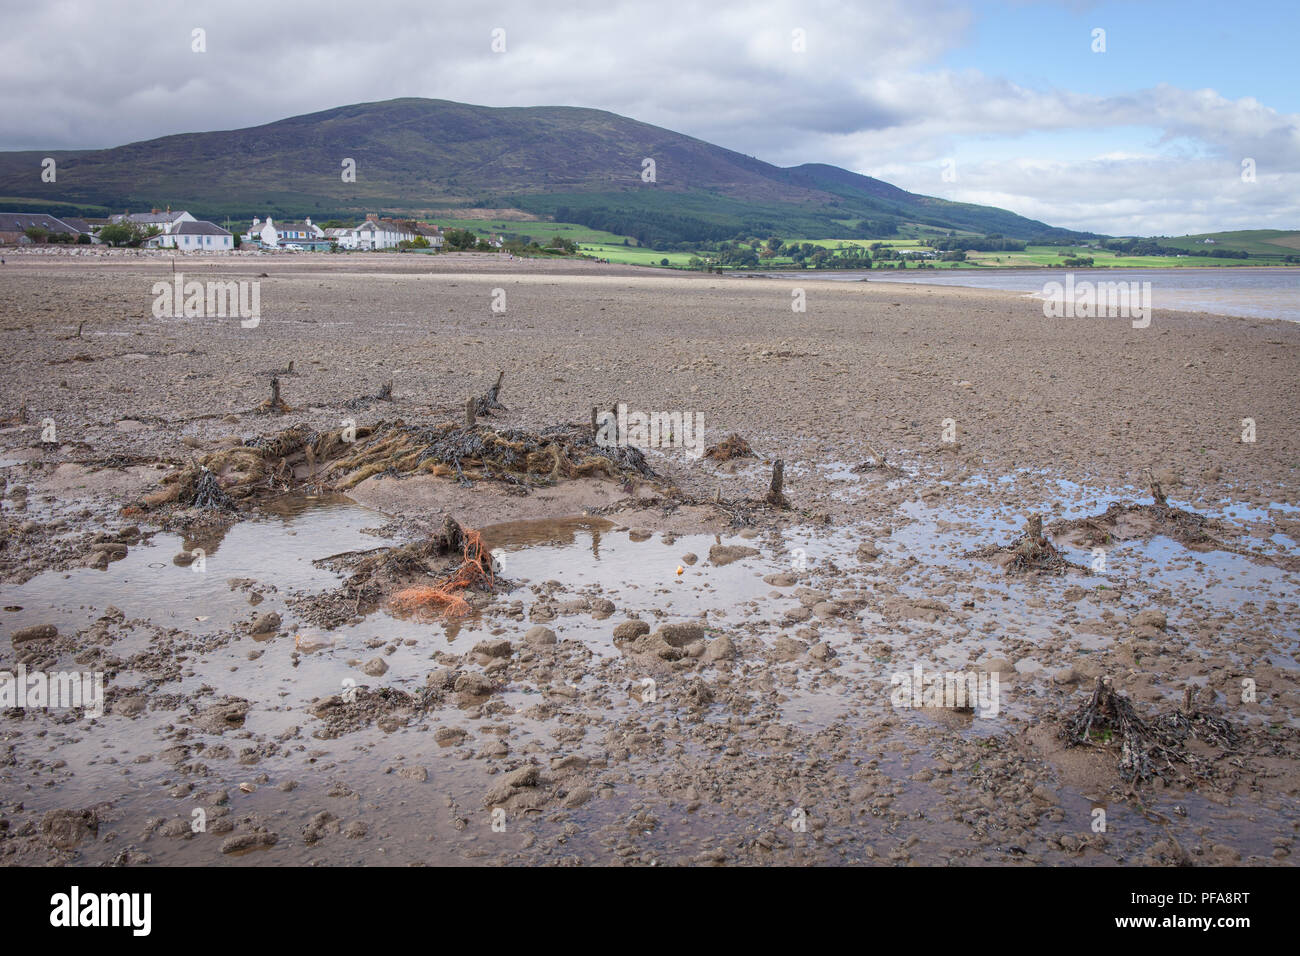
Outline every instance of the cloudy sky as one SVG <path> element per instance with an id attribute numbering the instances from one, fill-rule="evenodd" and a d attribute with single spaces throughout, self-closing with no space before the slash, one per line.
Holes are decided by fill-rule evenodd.
<path id="1" fill-rule="evenodd" d="M 172 133 L 243 127 L 355 102 L 419 95 L 494 106 L 569 105 L 602 108 L 699 137 L 780 165 L 829 162 L 929 195 L 1000 206 L 1060 226 L 1118 234 L 1166 234 L 1241 228 L 1300 228 L 1300 4 L 1296 0 L 1088 2 L 1084 0 L 721 0 L 693 3 L 653 0 L 456 3 L 445 0 L 188 0 L 0 0 L 0 149 L 105 147 Z M 504 53 L 492 50 L 497 30 L 504 31 Z M 202 29 L 205 52 L 195 52 L 194 30 Z"/>

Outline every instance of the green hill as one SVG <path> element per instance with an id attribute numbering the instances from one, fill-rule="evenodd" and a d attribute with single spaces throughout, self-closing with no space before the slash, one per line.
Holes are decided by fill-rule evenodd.
<path id="1" fill-rule="evenodd" d="M 816 164 L 782 168 L 696 139 L 604 111 L 565 107 L 490 108 L 437 100 L 409 98 L 347 106 L 240 130 L 179 134 L 104 150 L 0 152 L 0 197 L 33 209 L 55 203 L 136 211 L 171 205 L 210 218 L 358 216 L 366 212 L 420 216 L 456 209 L 515 209 L 636 238 L 644 244 L 723 239 L 742 234 L 882 236 L 938 230 L 1003 234 L 1010 237 L 1064 239 L 1084 236 L 998 209 L 922 196 L 836 167 Z M 57 183 L 40 182 L 40 162 L 47 155 L 57 159 Z M 356 182 L 343 182 L 343 160 L 355 160 Z M 644 158 L 655 160 L 655 182 L 642 181 Z"/>
<path id="2" fill-rule="evenodd" d="M 1160 237 L 1159 242 L 1162 247 L 1190 250 L 1202 250 L 1210 246 L 1216 251 L 1243 251 L 1253 256 L 1292 256 L 1300 254 L 1300 230 L 1238 230 L 1169 238 Z"/>

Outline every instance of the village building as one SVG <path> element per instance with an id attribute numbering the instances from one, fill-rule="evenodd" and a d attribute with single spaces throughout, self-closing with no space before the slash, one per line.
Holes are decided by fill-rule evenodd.
<path id="1" fill-rule="evenodd" d="M 428 241 L 430 248 L 437 250 L 442 248 L 444 244 L 444 237 L 441 227 L 433 224 L 423 223 L 416 223 L 416 233 Z"/>
<path id="2" fill-rule="evenodd" d="M 193 215 L 186 211 L 159 210 L 155 208 L 149 213 L 139 213 L 133 214 L 128 212 L 114 215 L 109 217 L 110 223 L 135 225 L 146 231 L 151 227 L 155 227 L 161 232 L 168 232 L 176 225 L 183 222 L 193 222 L 198 221 Z"/>
<path id="3" fill-rule="evenodd" d="M 170 231 L 156 235 L 146 240 L 145 245 L 150 248 L 168 248 L 180 251 L 230 251 L 234 249 L 233 234 L 213 223 L 206 221 L 189 220 L 172 224 Z"/>
<path id="4" fill-rule="evenodd" d="M 333 243 L 337 244 L 339 248 L 350 250 L 356 248 L 356 243 L 357 239 L 355 229 L 348 227 L 341 228 L 337 227 L 333 227 L 324 230 L 326 239 Z"/>
<path id="5" fill-rule="evenodd" d="M 295 222 L 286 222 L 279 224 L 276 228 L 278 237 L 281 243 L 290 242 L 296 242 L 300 240 L 321 239 L 325 236 L 324 231 L 312 223 L 310 216 L 304 220 Z"/>
<path id="6" fill-rule="evenodd" d="M 288 221 L 276 224 L 271 216 L 264 221 L 255 216 L 250 227 L 242 238 L 246 241 L 259 243 L 262 248 L 282 248 L 290 243 L 313 249 L 328 248 L 325 231 L 313 223 L 309 217 L 301 221 Z"/>
<path id="7" fill-rule="evenodd" d="M 32 241 L 25 233 L 30 229 L 40 229 L 51 234 L 71 234 L 74 239 L 81 231 L 64 221 L 46 213 L 21 212 L 19 213 L 0 213 L 0 242 L 7 245 L 27 245 Z"/>
<path id="8" fill-rule="evenodd" d="M 371 251 L 396 247 L 401 241 L 414 241 L 415 233 L 408 227 L 391 219 L 380 219 L 377 214 L 368 214 L 366 220 L 355 229 L 357 249 Z"/>

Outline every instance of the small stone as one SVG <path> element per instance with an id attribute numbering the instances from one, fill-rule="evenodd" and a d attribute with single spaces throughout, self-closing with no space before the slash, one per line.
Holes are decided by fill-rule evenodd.
<path id="1" fill-rule="evenodd" d="M 233 835 L 222 842 L 221 851 L 224 855 L 251 849 L 273 846 L 278 842 L 278 835 L 270 832 L 253 832 Z"/>
<path id="2" fill-rule="evenodd" d="M 718 544 L 711 547 L 709 553 L 710 563 L 716 566 L 723 566 L 744 558 L 757 555 L 760 553 L 757 549 L 746 546 L 736 545 L 724 545 Z"/>
<path id="3" fill-rule="evenodd" d="M 524 638 L 525 642 L 532 646 L 538 646 L 553 645 L 557 643 L 557 638 L 554 631 L 541 625 L 536 625 L 531 628 L 525 633 Z"/>
<path id="4" fill-rule="evenodd" d="M 706 630 L 700 625 L 688 623 L 676 623 L 661 626 L 656 633 L 667 645 L 680 648 L 693 643 L 706 640 Z"/>
<path id="5" fill-rule="evenodd" d="M 274 612 L 269 612 L 259 616 L 254 620 L 250 630 L 252 634 L 272 634 L 278 632 L 281 626 L 281 619 L 278 613 Z"/>
<path id="6" fill-rule="evenodd" d="M 729 636 L 724 635 L 708 643 L 702 656 L 702 660 L 708 663 L 724 660 L 735 659 L 736 651 L 734 644 Z"/>
<path id="7" fill-rule="evenodd" d="M 1167 617 L 1164 612 L 1152 609 L 1140 612 L 1131 619 L 1130 624 L 1131 628 L 1153 627 L 1161 631 L 1167 630 Z"/>
<path id="8" fill-rule="evenodd" d="M 13 631 L 11 635 L 11 643 L 15 645 L 36 640 L 47 640 L 56 637 L 58 632 L 56 626 L 51 624 L 43 624 L 30 626 Z"/>
<path id="9" fill-rule="evenodd" d="M 457 677 L 454 686 L 454 690 L 459 693 L 474 697 L 486 696 L 492 693 L 495 687 L 491 680 L 482 674 L 467 672 Z"/>
<path id="10" fill-rule="evenodd" d="M 510 787 L 533 787 L 537 785 L 539 777 L 538 767 L 531 765 L 526 765 L 506 774 L 502 780 L 502 785 Z"/>
<path id="11" fill-rule="evenodd" d="M 631 619 L 620 623 L 614 628 L 613 636 L 615 641 L 623 641 L 634 640 L 639 637 L 650 632 L 650 626 L 646 621 Z"/>

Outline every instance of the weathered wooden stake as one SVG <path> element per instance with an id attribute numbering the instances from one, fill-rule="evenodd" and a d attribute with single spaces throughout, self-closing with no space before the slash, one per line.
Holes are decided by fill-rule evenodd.
<path id="1" fill-rule="evenodd" d="M 777 459 L 774 463 L 770 487 L 765 499 L 768 504 L 780 508 L 789 508 L 789 503 L 783 492 L 783 481 L 784 465 L 783 460 Z"/>
<path id="2" fill-rule="evenodd" d="M 280 395 L 280 385 L 278 377 L 272 376 L 270 381 L 271 389 L 271 397 L 268 406 L 269 410 L 277 413 L 282 413 L 286 407 Z"/>
<path id="3" fill-rule="evenodd" d="M 1027 536 L 1036 544 L 1042 540 L 1043 536 L 1043 520 L 1041 515 L 1033 515 L 1027 520 L 1026 530 Z"/>
<path id="4" fill-rule="evenodd" d="M 1167 498 L 1162 488 L 1160 483 L 1153 475 L 1149 468 L 1145 470 L 1152 496 L 1156 505 L 1163 506 L 1167 506 Z"/>

